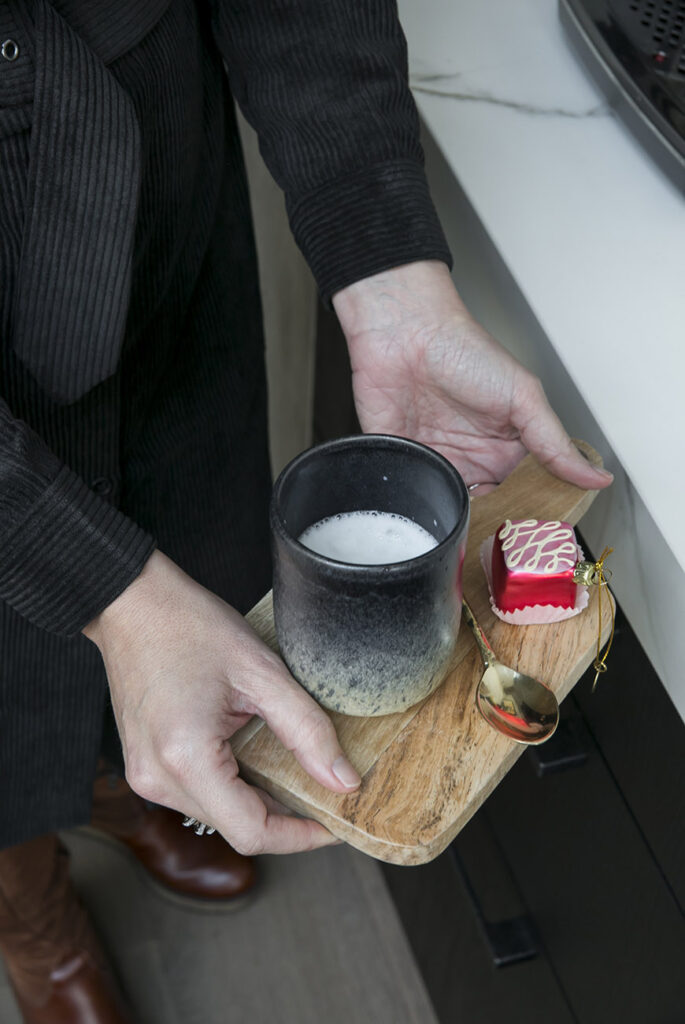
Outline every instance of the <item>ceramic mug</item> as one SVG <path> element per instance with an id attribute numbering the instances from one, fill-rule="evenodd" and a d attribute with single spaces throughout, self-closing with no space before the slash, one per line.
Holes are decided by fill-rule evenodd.
<path id="1" fill-rule="evenodd" d="M 470 510 L 467 487 L 456 469 L 436 451 L 404 438 L 382 435 L 359 435 L 328 442 L 300 454 L 283 469 L 274 486 L 270 511 L 274 567 L 273 601 L 276 632 L 283 659 L 296 679 L 324 707 L 350 715 L 373 716 L 402 711 L 429 695 L 445 677 L 454 648 L 461 615 L 462 573 Z M 297 541 L 306 528 L 326 517 L 359 509 L 397 513 L 421 525 L 438 540 L 437 546 L 416 558 L 384 565 L 360 565 L 338 561 L 316 553 Z"/>

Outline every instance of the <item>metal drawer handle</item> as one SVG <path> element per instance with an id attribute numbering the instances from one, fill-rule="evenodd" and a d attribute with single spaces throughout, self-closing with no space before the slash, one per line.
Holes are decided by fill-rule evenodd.
<path id="1" fill-rule="evenodd" d="M 475 917 L 489 952 L 494 967 L 498 968 L 512 965 L 535 958 L 539 952 L 539 942 L 534 924 L 531 918 L 526 915 L 522 915 L 494 922 L 486 919 L 480 902 L 462 860 L 457 851 L 455 843 L 451 843 L 449 849 L 451 856 L 473 908 Z"/>
<path id="2" fill-rule="evenodd" d="M 581 767 L 587 762 L 590 743 L 584 724 L 579 715 L 561 720 L 554 736 L 545 744 L 540 747 L 529 748 L 527 755 L 532 763 L 538 777 L 543 778 L 549 775 Z"/>

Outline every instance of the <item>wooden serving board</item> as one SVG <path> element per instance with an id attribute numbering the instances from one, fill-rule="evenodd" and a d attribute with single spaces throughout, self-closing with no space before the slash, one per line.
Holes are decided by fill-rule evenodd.
<path id="1" fill-rule="evenodd" d="M 254 719 L 233 736 L 232 746 L 244 776 L 291 809 L 321 822 L 336 836 L 372 856 L 393 863 L 408 865 L 430 861 L 443 851 L 516 761 L 525 748 L 494 731 L 481 717 L 475 705 L 475 689 L 482 673 L 482 663 L 467 625 L 461 623 L 453 665 L 445 681 L 427 700 L 403 712 L 373 719 L 331 714 L 343 749 L 364 780 L 353 796 L 332 793 L 310 778 L 260 719 Z M 500 660 L 547 683 L 561 701 L 596 657 L 598 588 L 591 588 L 589 608 L 577 616 L 560 623 L 537 626 L 512 626 L 499 621 L 490 608 L 486 582 L 479 560 L 480 543 L 506 518 L 560 519 L 576 524 L 598 492 L 582 490 L 551 475 L 529 455 L 495 491 L 474 500 L 464 570 L 464 592 Z M 269 646 L 277 650 L 270 593 L 246 617 Z M 601 465 L 601 457 L 586 443 L 576 442 L 592 464 Z M 610 601 L 603 601 L 603 641 L 610 632 Z"/>

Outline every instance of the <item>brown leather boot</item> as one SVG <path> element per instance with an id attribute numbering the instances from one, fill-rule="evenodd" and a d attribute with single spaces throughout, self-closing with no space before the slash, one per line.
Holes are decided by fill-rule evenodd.
<path id="1" fill-rule="evenodd" d="M 0 851 L 0 947 L 11 983 L 25 1024 L 133 1024 L 134 1018 L 127 1009 L 87 915 L 69 879 L 68 854 L 55 835 L 49 835 Z"/>
<path id="2" fill-rule="evenodd" d="M 107 769 L 101 769 L 95 782 L 91 827 L 101 835 L 124 844 L 163 895 L 203 909 L 218 910 L 236 909 L 244 904 L 246 896 L 255 884 L 257 875 L 254 860 L 239 854 L 218 834 L 198 836 L 191 830 L 182 826 L 182 815 L 172 810 L 145 802 L 135 794 L 124 780 Z"/>

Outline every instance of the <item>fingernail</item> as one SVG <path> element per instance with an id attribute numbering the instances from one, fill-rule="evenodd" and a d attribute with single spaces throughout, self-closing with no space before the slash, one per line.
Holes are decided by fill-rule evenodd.
<path id="1" fill-rule="evenodd" d="M 603 468 L 599 467 L 594 467 L 599 474 L 608 479 L 613 480 L 614 478 L 613 474 L 609 471 Z"/>
<path id="2" fill-rule="evenodd" d="M 347 759 L 341 755 L 334 762 L 331 767 L 333 773 L 346 788 L 357 788 L 361 782 L 361 778 Z"/>

